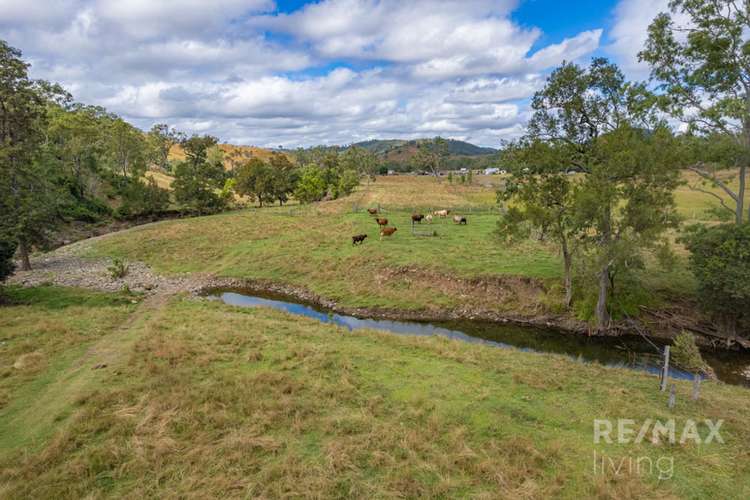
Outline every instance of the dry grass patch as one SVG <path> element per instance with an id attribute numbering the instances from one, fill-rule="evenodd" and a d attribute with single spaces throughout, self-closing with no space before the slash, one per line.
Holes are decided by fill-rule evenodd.
<path id="1" fill-rule="evenodd" d="M 655 497 L 717 495 L 728 497 L 750 491 L 744 409 L 750 402 L 747 390 L 714 384 L 704 386 L 704 398 L 695 404 L 687 402 L 688 384 L 679 384 L 681 402 L 674 414 L 667 411 L 653 377 L 622 370 L 580 364 L 567 359 L 462 344 L 444 339 L 422 339 L 371 332 L 354 332 L 269 310 L 232 308 L 216 303 L 177 299 L 131 331 L 138 337 L 126 364 L 78 402 L 74 418 L 39 452 L 25 453 L 20 447 L 0 465 L 0 480 L 8 497 L 158 496 L 197 497 L 431 497 L 524 498 L 588 496 L 619 498 L 635 494 Z M 701 449 L 691 446 L 668 448 L 675 457 L 675 480 L 660 482 L 650 475 L 599 479 L 591 471 L 591 419 L 595 417 L 665 418 L 670 415 L 678 419 L 723 417 L 726 446 Z M 619 454 L 664 452 L 657 448 L 629 447 L 611 450 Z"/>

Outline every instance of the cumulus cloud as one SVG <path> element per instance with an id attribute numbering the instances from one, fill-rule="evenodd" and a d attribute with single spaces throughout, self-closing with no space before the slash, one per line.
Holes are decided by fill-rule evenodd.
<path id="1" fill-rule="evenodd" d="M 321 0 L 287 14 L 280 14 L 271 0 L 127 0 L 61 0 L 57 2 L 0 0 L 0 27 L 7 41 L 23 50 L 35 76 L 61 82 L 82 102 L 103 105 L 144 128 L 163 120 L 189 132 L 211 133 L 231 142 L 272 146 L 348 143 L 371 138 L 443 135 L 497 147 L 499 140 L 520 135 L 528 115 L 527 100 L 542 84 L 547 71 L 562 61 L 583 58 L 599 48 L 601 29 L 572 34 L 558 43 L 539 46 L 541 29 L 517 25 L 510 16 L 518 0 L 413 0 Z"/>
<path id="2" fill-rule="evenodd" d="M 631 78 L 641 79 L 648 77 L 649 69 L 647 64 L 638 61 L 638 54 L 643 48 L 647 39 L 647 29 L 655 17 L 662 12 L 669 12 L 669 0 L 621 0 L 617 5 L 614 11 L 614 24 L 610 31 L 610 37 L 612 41 L 607 47 L 607 51 L 621 67 Z"/>

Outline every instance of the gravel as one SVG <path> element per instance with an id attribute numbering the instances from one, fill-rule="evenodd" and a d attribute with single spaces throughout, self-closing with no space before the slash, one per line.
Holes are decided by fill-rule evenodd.
<path id="1" fill-rule="evenodd" d="M 32 259 L 32 271 L 17 271 L 8 281 L 13 284 L 25 286 L 53 285 L 84 288 L 110 292 L 121 291 L 127 287 L 130 291 L 151 294 L 157 293 L 170 294 L 181 292 L 196 293 L 205 286 L 205 279 L 199 276 L 173 276 L 167 277 L 156 274 L 148 265 L 138 262 L 127 262 L 127 274 L 121 278 L 113 278 L 108 268 L 112 263 L 112 259 L 96 259 L 82 258 L 61 249 L 57 251 Z"/>

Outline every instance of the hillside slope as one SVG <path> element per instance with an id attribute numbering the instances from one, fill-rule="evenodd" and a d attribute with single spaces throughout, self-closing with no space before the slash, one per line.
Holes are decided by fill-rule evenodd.
<path id="1" fill-rule="evenodd" d="M 267 162 L 274 153 L 272 150 L 253 146 L 249 146 L 226 144 L 219 144 L 219 148 L 224 152 L 224 161 L 226 169 L 231 169 L 234 163 L 235 165 L 253 158 L 258 158 Z M 181 145 L 177 144 L 172 147 L 169 154 L 169 159 L 179 161 L 185 159 L 185 154 Z"/>

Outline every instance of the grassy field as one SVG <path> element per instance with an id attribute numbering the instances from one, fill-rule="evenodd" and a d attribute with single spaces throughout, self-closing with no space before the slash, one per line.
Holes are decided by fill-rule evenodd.
<path id="1" fill-rule="evenodd" d="M 705 382 L 700 401 L 690 401 L 688 383 L 677 382 L 678 403 L 670 412 L 653 376 L 624 370 L 584 364 L 562 357 L 509 351 L 434 338 L 409 338 L 368 331 L 352 332 L 271 310 L 231 308 L 220 303 L 177 297 L 161 300 L 105 295 L 66 289 L 10 290 L 12 305 L 3 307 L 0 317 L 3 400 L 0 406 L 0 498 L 204 497 L 450 497 L 747 498 L 750 493 L 750 436 L 747 425 L 750 390 Z M 720 431 L 725 444 L 593 444 L 594 418 L 676 420 L 679 430 L 687 419 L 725 419 Z M 616 460 L 670 457 L 674 464 L 669 478 L 658 478 L 668 465 L 619 474 L 595 472 L 593 452 Z"/>
<path id="2" fill-rule="evenodd" d="M 88 250 L 90 255 L 118 257 L 144 261 L 163 273 L 206 272 L 229 277 L 269 279 L 304 287 L 349 306 L 412 309 L 435 309 L 467 306 L 532 315 L 556 307 L 560 300 L 561 263 L 555 248 L 533 240 L 510 246 L 494 237 L 498 213 L 494 195 L 501 178 L 478 176 L 470 187 L 428 177 L 397 176 L 379 178 L 346 198 L 305 207 L 268 207 L 186 220 L 164 222 L 104 239 Z M 643 274 L 652 301 L 691 295 L 695 285 L 682 255 L 671 270 L 654 264 Z M 412 236 L 409 216 L 415 211 L 425 212 L 446 207 L 469 218 L 466 226 L 456 226 L 449 218 L 418 226 L 420 232 L 437 232 L 435 237 Z M 710 222 L 711 197 L 685 188 L 677 193 L 682 215 Z M 378 242 L 378 226 L 363 208 L 379 206 L 397 232 L 393 237 Z M 363 246 L 352 247 L 351 235 L 367 232 L 368 238 Z M 538 278 L 538 284 L 516 281 L 509 287 L 497 279 Z M 482 287 L 470 281 L 480 279 Z"/>
<path id="3" fill-rule="evenodd" d="M 481 300 L 477 290 L 456 294 L 462 279 L 488 275 L 522 275 L 543 278 L 557 277 L 559 273 L 558 257 L 548 249 L 530 243 L 516 247 L 506 247 L 493 239 L 497 216 L 489 213 L 470 215 L 468 226 L 458 226 L 443 218 L 419 230 L 437 232 L 438 237 L 415 237 L 410 234 L 410 212 L 393 210 L 383 214 L 398 231 L 393 237 L 378 241 L 378 226 L 366 212 L 339 212 L 328 209 L 317 212 L 314 208 L 249 210 L 181 221 L 177 223 L 164 222 L 104 239 L 91 248 L 90 255 L 106 255 L 144 261 L 161 273 L 206 272 L 223 276 L 268 279 L 306 287 L 319 294 L 338 300 L 347 305 L 410 308 L 438 307 Z M 365 232 L 369 236 L 364 245 L 353 247 L 350 236 Z M 496 305 L 500 307 L 514 307 L 518 304 L 510 300 Z"/>

